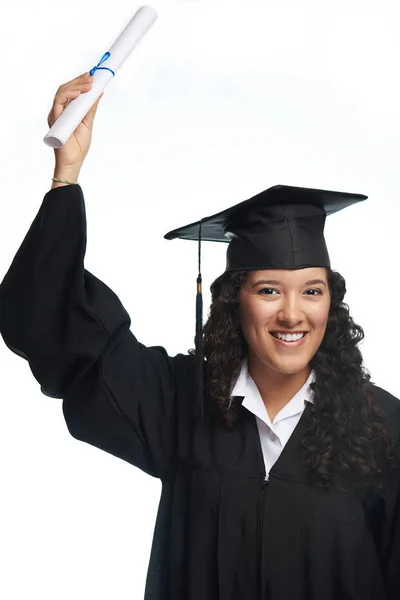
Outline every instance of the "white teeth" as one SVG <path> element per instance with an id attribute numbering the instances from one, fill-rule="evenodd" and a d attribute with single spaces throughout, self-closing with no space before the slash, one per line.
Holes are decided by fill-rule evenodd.
<path id="1" fill-rule="evenodd" d="M 292 334 L 287 334 L 277 333 L 276 336 L 284 341 L 291 342 L 299 340 L 304 337 L 305 334 L 304 333 Z"/>

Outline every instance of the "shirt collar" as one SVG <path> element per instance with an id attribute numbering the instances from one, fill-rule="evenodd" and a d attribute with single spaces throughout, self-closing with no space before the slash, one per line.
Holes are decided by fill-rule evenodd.
<path id="1" fill-rule="evenodd" d="M 242 363 L 238 378 L 232 387 L 231 394 L 231 402 L 235 396 L 244 397 L 243 405 L 256 414 L 265 412 L 265 407 L 258 389 L 248 370 L 247 358 L 245 358 Z M 304 410 L 305 402 L 314 403 L 314 395 L 310 386 L 315 380 L 315 372 L 311 371 L 310 375 L 305 383 L 284 408 L 280 412 L 278 416 L 279 420 L 295 415 Z"/>

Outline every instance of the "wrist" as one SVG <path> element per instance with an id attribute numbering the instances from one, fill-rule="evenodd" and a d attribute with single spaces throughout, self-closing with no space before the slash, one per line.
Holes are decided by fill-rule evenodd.
<path id="1" fill-rule="evenodd" d="M 81 165 L 77 166 L 60 166 L 56 165 L 54 172 L 53 177 L 59 179 L 66 180 L 72 183 L 78 183 L 78 179 L 81 167 Z M 51 190 L 57 187 L 68 185 L 67 183 L 57 182 L 53 182 Z"/>

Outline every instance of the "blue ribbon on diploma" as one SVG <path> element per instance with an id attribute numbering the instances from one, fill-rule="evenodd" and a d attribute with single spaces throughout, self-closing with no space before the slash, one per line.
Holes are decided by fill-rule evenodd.
<path id="1" fill-rule="evenodd" d="M 99 66 L 103 63 L 111 56 L 110 52 L 105 52 L 98 64 L 96 66 L 92 68 L 90 72 L 90 76 L 93 76 L 96 71 L 99 70 L 106 70 L 110 71 L 115 77 L 115 72 L 109 68 Z"/>

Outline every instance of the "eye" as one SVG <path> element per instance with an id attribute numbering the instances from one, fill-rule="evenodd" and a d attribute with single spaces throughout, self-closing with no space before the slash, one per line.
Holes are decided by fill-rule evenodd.
<path id="1" fill-rule="evenodd" d="M 323 293 L 321 289 L 315 288 L 311 288 L 313 289 L 310 289 L 305 292 L 307 296 L 308 295 L 314 296 L 318 295 L 322 295 Z"/>
<path id="2" fill-rule="evenodd" d="M 258 294 L 263 295 L 272 295 L 280 293 L 277 290 L 273 288 L 263 288 L 258 291 Z"/>

